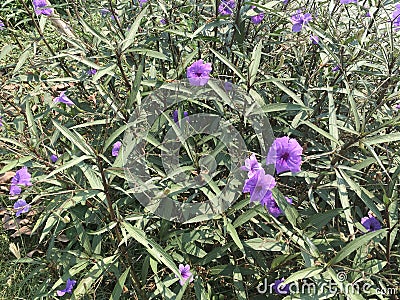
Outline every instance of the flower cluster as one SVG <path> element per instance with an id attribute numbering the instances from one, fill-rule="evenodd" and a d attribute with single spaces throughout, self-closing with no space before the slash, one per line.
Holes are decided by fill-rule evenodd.
<path id="1" fill-rule="evenodd" d="M 245 165 L 241 167 L 241 169 L 248 172 L 248 179 L 245 180 L 244 186 L 242 192 L 250 194 L 250 202 L 254 202 L 258 201 L 259 203 L 267 208 L 270 214 L 276 217 L 280 216 L 282 212 L 278 206 L 272 194 L 272 189 L 276 186 L 276 182 L 273 176 L 269 174 L 265 174 L 265 170 L 261 167 L 263 166 L 257 161 L 257 159 L 253 153 L 250 157 L 245 160 Z"/>
<path id="2" fill-rule="evenodd" d="M 11 180 L 11 184 L 9 192 L 11 196 L 15 196 L 20 195 L 22 191 L 21 186 L 32 186 L 31 179 L 31 175 L 28 171 L 27 167 L 24 167 L 19 170 L 18 170 L 14 176 Z M 23 213 L 27 213 L 31 207 L 26 201 L 22 199 L 18 199 L 14 204 L 13 208 L 16 210 L 16 216 L 18 217 Z"/>

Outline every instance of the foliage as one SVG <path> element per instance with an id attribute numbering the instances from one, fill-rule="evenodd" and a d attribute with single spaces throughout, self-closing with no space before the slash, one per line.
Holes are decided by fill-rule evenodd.
<path id="1" fill-rule="evenodd" d="M 2 268 L 0 279 L 4 287 L 13 268 L 24 271 L 9 282 L 4 298 L 42 299 L 54 297 L 70 277 L 77 281 L 71 298 L 78 299 L 266 299 L 256 288 L 266 280 L 269 284 L 283 277 L 287 283 L 306 279 L 320 287 L 313 295 L 295 295 L 298 299 L 348 297 L 352 299 L 363 299 L 372 295 L 385 300 L 399 285 L 399 195 L 400 153 L 399 113 L 395 108 L 399 98 L 399 33 L 390 21 L 395 3 L 371 1 L 368 8 L 361 3 L 341 4 L 337 1 L 282 2 L 278 1 L 237 1 L 233 15 L 217 15 L 219 1 L 119 1 L 51 1 L 56 17 L 36 16 L 30 2 L 8 0 L 0 5 L 0 18 L 6 26 L 1 32 L 0 71 L 1 75 L 0 108 L 3 124 L 0 128 L 0 174 L 27 166 L 32 175 L 32 186 L 24 188 L 23 198 L 32 205 L 31 212 L 20 217 L 28 223 L 29 235 L 2 237 L 1 248 L 3 253 L 8 253 L 9 243 L 19 248 L 14 260 L 7 254 L 1 260 Z M 123 138 L 131 116 L 149 94 L 164 83 L 186 78 L 186 68 L 199 59 L 212 64 L 212 78 L 231 82 L 250 94 L 268 116 L 275 135 L 296 138 L 303 147 L 302 171 L 296 174 L 286 172 L 275 176 L 277 185 L 272 194 L 285 215 L 274 219 L 262 205 L 250 205 L 248 195 L 244 195 L 228 210 L 211 220 L 188 224 L 170 222 L 151 214 L 137 202 L 124 172 L 122 158 L 111 156 L 112 145 Z M 15 200 L 8 195 L 9 183 L 1 181 L 1 215 L 16 220 L 12 208 Z M 297 33 L 293 33 L 290 18 L 300 7 L 314 18 Z M 259 153 L 255 135 L 243 119 L 237 127 L 250 150 Z M 380 221 L 383 229 L 367 233 L 360 221 L 370 212 Z M 179 285 L 179 264 L 190 265 L 195 281 Z M 358 293 L 345 291 L 350 283 L 369 283 L 369 288 Z M 52 102 L 62 91 L 74 102 L 73 106 Z M 216 140 L 198 136 L 198 143 L 214 149 Z M 260 24 L 253 24 L 250 17 L 264 11 L 265 17 Z M 333 281 L 337 287 L 336 295 L 322 285 Z M 318 45 L 311 42 L 310 35 L 319 35 Z M 60 157 L 55 164 L 49 159 L 52 153 Z M 155 159 L 152 166 L 162 171 L 162 165 Z M 217 111 L 216 107 L 204 105 L 204 110 Z M 103 17 L 100 11 L 101 7 L 110 10 Z M 293 205 L 288 204 L 284 196 L 293 198 Z M 92 69 L 98 70 L 95 74 L 87 74 Z M 226 161 L 217 159 L 221 166 Z"/>

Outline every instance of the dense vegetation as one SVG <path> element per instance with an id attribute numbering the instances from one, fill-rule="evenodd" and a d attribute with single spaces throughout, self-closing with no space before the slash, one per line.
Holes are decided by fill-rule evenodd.
<path id="1" fill-rule="evenodd" d="M 325 0 L 301 1 L 184 0 L 170 1 L 153 0 L 85 1 L 8 0 L 0 3 L 0 214 L 2 221 L 0 240 L 0 299 L 53 299 L 57 297 L 76 299 L 328 299 L 398 299 L 400 280 L 399 254 L 400 90 L 400 4 L 390 1 Z M 194 215 L 176 218 L 176 211 L 163 201 L 168 196 L 177 203 L 200 206 Z M 212 215 L 202 204 L 215 202 Z M 208 134 L 212 128 L 219 134 Z"/>

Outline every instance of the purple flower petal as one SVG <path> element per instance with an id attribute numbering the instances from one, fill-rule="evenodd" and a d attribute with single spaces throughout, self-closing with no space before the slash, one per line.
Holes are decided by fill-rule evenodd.
<path id="1" fill-rule="evenodd" d="M 112 152 L 112 156 L 116 157 L 117 156 L 118 156 L 122 143 L 119 141 L 118 141 L 113 145 Z"/>
<path id="2" fill-rule="evenodd" d="M 316 35 L 311 35 L 311 37 L 310 38 L 313 44 L 318 44 L 319 42 L 319 37 Z"/>
<path id="3" fill-rule="evenodd" d="M 283 283 L 285 279 L 283 277 L 282 279 L 276 280 L 275 281 L 273 287 L 274 292 L 277 294 L 282 295 L 286 295 L 290 294 L 290 285 L 284 285 L 280 284 Z"/>
<path id="4" fill-rule="evenodd" d="M 293 23 L 292 30 L 293 32 L 297 32 L 301 31 L 302 27 L 305 25 L 306 25 L 313 19 L 311 14 L 307 13 L 303 14 L 302 11 L 303 10 L 297 10 L 295 14 L 291 16 L 291 22 Z"/>
<path id="5" fill-rule="evenodd" d="M 190 267 L 187 263 L 187 265 L 179 264 L 179 269 L 180 273 L 183 278 L 183 281 L 182 278 L 179 282 L 182 287 L 189 278 L 190 278 L 189 282 L 192 282 L 193 280 L 193 275 L 190 271 Z M 175 277 L 178 277 L 176 274 Z"/>
<path id="6" fill-rule="evenodd" d="M 236 5 L 236 4 L 234 0 L 222 0 L 218 8 L 218 12 L 222 15 L 230 15 L 232 14 L 234 9 Z"/>
<path id="7" fill-rule="evenodd" d="M 54 163 L 58 160 L 58 157 L 57 156 L 53 154 L 53 155 L 50 156 L 51 161 Z"/>
<path id="8" fill-rule="evenodd" d="M 20 187 L 17 185 L 11 184 L 9 193 L 12 197 L 13 196 L 21 194 L 21 190 L 22 191 Z"/>
<path id="9" fill-rule="evenodd" d="M 16 210 L 17 210 L 16 215 L 18 217 L 23 213 L 27 213 L 31 207 L 31 205 L 27 204 L 25 200 L 21 199 L 18 199 L 14 204 L 13 208 Z"/>
<path id="10" fill-rule="evenodd" d="M 41 15 L 41 14 L 49 16 L 53 14 L 53 9 L 48 7 L 48 4 L 46 0 L 33 0 L 33 4 L 36 16 L 37 15 Z"/>
<path id="11" fill-rule="evenodd" d="M 66 286 L 66 288 L 62 290 L 58 290 L 57 293 L 58 296 L 62 296 L 66 293 L 72 294 L 73 287 L 75 286 L 76 282 L 75 280 L 67 279 Z"/>
<path id="12" fill-rule="evenodd" d="M 32 184 L 30 180 L 31 180 L 31 175 L 28 171 L 27 167 L 22 167 L 21 169 L 17 171 L 15 175 L 12 179 L 11 182 L 13 185 L 16 185 L 31 186 Z"/>
<path id="13" fill-rule="evenodd" d="M 370 215 L 367 217 L 363 217 L 361 220 L 361 224 L 370 232 L 378 230 L 382 228 L 381 224 L 380 224 L 379 220 L 377 220 L 374 216 Z"/>
<path id="14" fill-rule="evenodd" d="M 66 95 L 65 97 L 65 91 L 62 91 L 59 96 L 59 97 L 54 98 L 53 102 L 58 103 L 56 102 L 64 103 L 69 106 L 75 105 L 74 104 Z"/>
<path id="15" fill-rule="evenodd" d="M 268 174 L 265 174 L 265 170 L 261 168 L 261 169 L 256 172 L 252 177 L 246 180 L 243 189 L 243 193 L 250 193 L 250 202 L 254 202 L 257 201 L 261 202 L 265 197 L 269 197 L 273 188 L 275 187 L 276 183 L 274 177 Z"/>
<path id="16" fill-rule="evenodd" d="M 258 170 L 262 169 L 261 163 L 258 162 L 256 157 L 255 156 L 254 152 L 249 158 L 245 159 L 245 165 L 241 167 L 241 170 L 248 171 L 248 178 L 251 178 Z"/>
<path id="17" fill-rule="evenodd" d="M 400 3 L 396 4 L 394 12 L 392 14 L 392 18 L 393 26 L 395 31 L 399 31 L 400 29 Z"/>

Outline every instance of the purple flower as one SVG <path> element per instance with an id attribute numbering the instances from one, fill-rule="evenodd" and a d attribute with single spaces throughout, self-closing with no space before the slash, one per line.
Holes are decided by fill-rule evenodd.
<path id="1" fill-rule="evenodd" d="M 53 154 L 53 155 L 50 156 L 51 161 L 54 163 L 58 160 L 58 157 L 57 156 Z"/>
<path id="2" fill-rule="evenodd" d="M 286 295 L 290 294 L 290 285 L 284 285 L 280 284 L 283 283 L 285 279 L 283 278 L 281 279 L 275 280 L 273 287 L 274 292 L 280 295 Z"/>
<path id="3" fill-rule="evenodd" d="M 148 0 L 139 0 L 139 6 L 142 7 L 144 3 L 145 4 Z"/>
<path id="4" fill-rule="evenodd" d="M 371 15 L 369 11 L 367 11 L 365 15 L 365 17 L 371 17 Z"/>
<path id="5" fill-rule="evenodd" d="M 303 26 L 308 24 L 312 19 L 312 18 L 311 14 L 307 13 L 303 14 L 302 11 L 301 9 L 297 10 L 295 14 L 291 16 L 291 22 L 293 23 L 292 30 L 294 32 L 300 32 Z"/>
<path id="6" fill-rule="evenodd" d="M 0 127 L 3 126 L 2 120 L 2 116 L 0 116 Z"/>
<path id="7" fill-rule="evenodd" d="M 222 15 L 230 15 L 232 14 L 234 9 L 236 5 L 234 0 L 222 0 L 218 8 L 218 12 Z"/>
<path id="8" fill-rule="evenodd" d="M 272 197 L 272 190 L 276 184 L 275 179 L 269 174 L 265 174 L 265 169 L 259 169 L 253 176 L 246 180 L 243 189 L 242 193 L 250 193 L 250 202 L 254 202 L 257 201 L 261 202 L 264 198 L 268 199 L 268 198 Z"/>
<path id="9" fill-rule="evenodd" d="M 183 264 L 179 264 L 179 269 L 180 273 L 183 278 L 183 281 L 182 278 L 179 282 L 182 287 L 189 278 L 190 278 L 189 282 L 192 282 L 193 280 L 193 275 L 190 271 L 190 266 L 188 264 L 184 266 Z M 178 277 L 176 274 L 175 277 Z"/>
<path id="10" fill-rule="evenodd" d="M 174 110 L 172 114 L 173 118 L 175 123 L 177 123 L 179 127 L 179 117 L 178 110 Z M 188 112 L 186 111 L 184 111 L 183 114 L 184 118 L 188 121 L 189 120 L 188 116 Z"/>
<path id="11" fill-rule="evenodd" d="M 62 91 L 59 96 L 59 97 L 54 98 L 53 102 L 57 103 L 58 102 L 64 103 L 69 106 L 71 106 L 75 104 L 66 96 L 65 95 L 65 91 Z"/>
<path id="12" fill-rule="evenodd" d="M 253 24 L 258 24 L 262 22 L 260 21 L 262 21 L 264 17 L 264 13 L 262 12 L 259 14 L 251 17 L 251 20 Z M 256 6 L 251 6 L 252 9 L 256 8 L 254 7 Z"/>
<path id="13" fill-rule="evenodd" d="M 270 214 L 276 218 L 280 216 L 283 212 L 282 211 L 277 204 L 275 199 L 272 197 L 271 199 L 267 199 L 260 202 L 262 205 L 266 206 Z M 291 198 L 285 197 L 286 201 L 291 204 L 292 204 L 293 200 Z"/>
<path id="14" fill-rule="evenodd" d="M 92 76 L 90 75 L 95 75 L 97 72 L 97 70 L 93 68 L 86 71 L 86 73 L 87 75 Z"/>
<path id="15" fill-rule="evenodd" d="M 290 0 L 283 0 L 283 5 L 287 5 L 289 1 Z"/>
<path id="16" fill-rule="evenodd" d="M 290 139 L 286 136 L 280 138 L 276 138 L 268 152 L 267 159 L 267 164 L 274 164 L 278 174 L 286 171 L 290 171 L 294 173 L 300 172 L 301 158 L 302 152 L 302 148 L 296 139 Z"/>
<path id="17" fill-rule="evenodd" d="M 313 44 L 318 44 L 319 42 L 319 37 L 316 35 L 311 35 L 310 40 L 311 40 Z"/>
<path id="18" fill-rule="evenodd" d="M 26 213 L 30 210 L 31 206 L 32 205 L 27 204 L 25 200 L 21 199 L 20 199 L 15 202 L 13 208 L 18 211 L 16 211 L 16 216 L 19 217 L 22 213 Z"/>
<path id="19" fill-rule="evenodd" d="M 204 86 L 208 81 L 210 77 L 209 75 L 212 70 L 211 63 L 205 63 L 200 59 L 187 68 L 187 78 L 188 78 L 191 85 L 198 86 Z"/>
<path id="20" fill-rule="evenodd" d="M 9 193 L 12 197 L 13 196 L 21 194 L 21 190 L 22 191 L 20 187 L 17 185 L 13 185 L 13 183 L 10 187 L 10 189 Z"/>
<path id="21" fill-rule="evenodd" d="M 110 15 L 110 18 L 113 20 L 115 20 L 115 18 L 113 14 L 112 14 L 110 10 L 103 8 L 101 10 L 100 8 L 100 13 L 102 17 L 107 17 L 105 16 Z M 118 19 L 118 16 L 116 14 L 115 12 L 115 14 Z"/>
<path id="22" fill-rule="evenodd" d="M 5 29 L 5 25 L 1 20 L 0 22 L 0 30 L 1 30 Z"/>
<path id="23" fill-rule="evenodd" d="M 75 286 L 76 282 L 76 281 L 71 279 L 67 279 L 66 286 L 66 288 L 62 290 L 58 290 L 57 293 L 58 296 L 62 296 L 66 293 L 72 294 L 73 287 Z"/>
<path id="24" fill-rule="evenodd" d="M 118 141 L 113 145 L 112 152 L 112 156 L 116 157 L 117 156 L 118 156 L 122 143 L 119 141 Z"/>
<path id="25" fill-rule="evenodd" d="M 382 227 L 380 223 L 375 217 L 370 214 L 366 217 L 364 217 L 361 219 L 361 223 L 369 232 L 371 231 L 375 231 L 381 229 Z"/>
<path id="26" fill-rule="evenodd" d="M 25 186 L 30 186 L 32 185 L 31 180 L 31 175 L 28 171 L 27 167 L 22 167 L 21 169 L 17 171 L 15 175 L 12 179 L 12 184 L 24 185 Z"/>
<path id="27" fill-rule="evenodd" d="M 46 1 L 47 0 L 33 0 L 33 4 L 35 11 L 36 15 L 41 15 L 41 14 L 49 16 L 52 15 L 54 9 L 47 7 L 48 5 Z"/>
<path id="28" fill-rule="evenodd" d="M 101 10 L 100 8 L 100 13 L 102 17 L 106 17 L 110 12 L 108 9 L 102 8 Z"/>
<path id="29" fill-rule="evenodd" d="M 396 31 L 400 30 L 400 3 L 399 3 L 394 7 L 396 7 L 395 10 L 392 14 L 393 24 L 395 32 Z"/>
<path id="30" fill-rule="evenodd" d="M 357 0 L 340 0 L 341 5 L 342 4 L 357 3 Z"/>
<path id="31" fill-rule="evenodd" d="M 396 110 L 400 110 L 400 103 L 396 104 L 395 108 Z"/>
<path id="32" fill-rule="evenodd" d="M 167 23 L 166 18 L 165 20 L 164 18 L 160 20 L 160 22 L 162 25 L 166 25 Z"/>
<path id="33" fill-rule="evenodd" d="M 232 91 L 233 88 L 233 84 L 231 82 L 227 81 L 228 82 L 224 82 L 224 89 L 227 91 Z"/>
<path id="34" fill-rule="evenodd" d="M 245 165 L 241 167 L 241 170 L 248 171 L 248 178 L 250 178 L 258 172 L 262 167 L 261 163 L 258 162 L 256 157 L 255 156 L 254 152 L 249 158 L 245 159 Z"/>
<path id="35" fill-rule="evenodd" d="M 332 68 L 332 71 L 335 72 L 339 70 L 340 70 L 340 65 L 336 65 L 336 66 Z"/>

